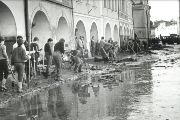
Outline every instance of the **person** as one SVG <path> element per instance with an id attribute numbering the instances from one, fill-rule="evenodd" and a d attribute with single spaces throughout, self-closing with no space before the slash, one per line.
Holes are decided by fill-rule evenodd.
<path id="1" fill-rule="evenodd" d="M 77 50 L 79 50 L 81 55 L 79 56 L 84 57 L 84 42 L 83 44 L 84 40 L 83 42 L 84 37 L 82 36 L 81 35 L 77 42 Z"/>
<path id="2" fill-rule="evenodd" d="M 100 55 L 100 45 L 98 40 L 95 44 L 95 57 L 99 55 Z"/>
<path id="3" fill-rule="evenodd" d="M 17 41 L 18 47 L 14 48 L 12 55 L 11 61 L 12 65 L 14 65 L 16 72 L 17 70 L 18 78 L 18 91 L 19 93 L 23 92 L 22 87 L 23 78 L 25 65 L 25 61 L 29 59 L 30 57 L 31 56 L 26 56 L 26 51 L 22 46 L 24 42 L 22 38 L 22 36 L 20 40 L 19 38 Z"/>
<path id="4" fill-rule="evenodd" d="M 0 37 L 0 75 L 1 87 L 1 91 L 3 91 L 7 90 L 6 86 L 4 85 L 6 85 L 6 81 L 8 77 L 8 65 L 9 61 L 6 51 L 6 46 L 4 44 L 5 39 L 1 36 Z"/>
<path id="5" fill-rule="evenodd" d="M 74 69 L 75 73 L 82 72 L 82 64 L 83 62 L 79 56 L 79 55 L 77 50 L 72 50 L 74 51 L 71 51 L 72 54 L 70 58 L 71 60 L 71 66 L 75 66 Z"/>
<path id="6" fill-rule="evenodd" d="M 78 50 L 82 51 L 83 49 L 83 41 L 81 39 L 81 35 L 79 39 L 77 37 L 77 50 Z"/>
<path id="7" fill-rule="evenodd" d="M 133 51 L 134 49 L 135 53 L 137 53 L 141 50 L 139 49 L 140 47 L 140 41 L 136 33 L 134 35 L 133 47 L 134 45 Z"/>
<path id="8" fill-rule="evenodd" d="M 104 40 L 104 37 L 101 37 L 100 44 L 100 51 L 103 61 L 108 61 L 109 59 L 107 54 L 105 50 L 104 49 L 104 45 L 106 44 Z"/>
<path id="9" fill-rule="evenodd" d="M 31 59 L 28 59 L 25 63 L 25 68 L 26 80 L 29 80 L 27 79 L 31 80 L 31 78 L 33 75 L 33 69 Z M 26 39 L 24 42 L 24 44 L 22 44 L 22 47 L 25 46 L 26 52 L 26 54 L 31 54 L 31 57 L 33 52 L 29 52 L 32 51 L 28 48 L 30 48 L 29 43 L 30 42 Z M 23 39 L 23 38 L 22 37 L 22 39 Z"/>
<path id="10" fill-rule="evenodd" d="M 52 58 L 53 50 L 52 46 L 53 48 L 53 43 L 52 45 L 53 39 L 51 38 L 50 37 L 44 47 L 45 56 L 47 61 L 46 74 L 47 76 L 46 77 L 50 76 L 49 69 L 52 63 Z"/>
<path id="11" fill-rule="evenodd" d="M 148 45 L 146 41 L 142 41 L 143 47 L 145 52 L 146 50 L 147 52 L 148 46 Z"/>
<path id="12" fill-rule="evenodd" d="M 19 39 L 23 39 L 23 37 L 19 35 L 18 37 L 17 35 L 17 39 L 15 44 L 13 45 L 13 49 L 17 47 L 18 47 L 18 43 L 17 42 Z M 25 44 L 24 43 L 22 46 L 25 50 L 26 48 Z"/>
<path id="13" fill-rule="evenodd" d="M 38 63 L 39 53 L 40 49 L 39 51 L 39 46 L 37 42 L 39 41 L 39 38 L 38 37 L 34 37 L 33 41 L 30 45 L 30 50 L 35 52 L 34 53 L 33 55 L 32 53 L 31 60 L 33 67 L 34 72 L 37 72 L 37 67 Z"/>
<path id="14" fill-rule="evenodd" d="M 81 36 L 80 39 L 82 42 L 82 48 L 85 49 L 85 40 L 84 36 Z"/>
<path id="15" fill-rule="evenodd" d="M 109 50 L 109 59 L 112 61 L 116 60 L 115 59 L 114 50 L 114 46 L 112 46 Z"/>
<path id="16" fill-rule="evenodd" d="M 91 49 L 91 54 L 93 58 L 95 54 L 95 46 L 96 44 L 95 43 L 94 36 L 92 36 L 91 41 L 90 49 L 91 47 L 90 51 Z"/>
<path id="17" fill-rule="evenodd" d="M 28 40 L 25 40 L 24 45 L 27 51 L 29 51 L 29 44 Z M 22 44 L 22 46 L 23 46 L 23 45 Z"/>
<path id="18" fill-rule="evenodd" d="M 61 74 L 62 60 L 63 55 L 65 50 L 64 49 L 64 44 L 65 40 L 62 38 L 55 44 L 54 48 L 53 59 L 56 69 L 56 75 L 55 80 L 58 81 L 62 81 Z"/>
<path id="19" fill-rule="evenodd" d="M 109 38 L 108 43 L 112 44 L 113 42 L 112 38 Z"/>
<path id="20" fill-rule="evenodd" d="M 105 42 L 104 37 L 101 37 L 100 44 L 100 48 L 104 47 Z"/>
<path id="21" fill-rule="evenodd" d="M 119 49 L 118 42 L 116 41 L 114 42 L 113 43 L 114 50 L 114 54 L 115 60 L 117 58 L 118 50 Z"/>

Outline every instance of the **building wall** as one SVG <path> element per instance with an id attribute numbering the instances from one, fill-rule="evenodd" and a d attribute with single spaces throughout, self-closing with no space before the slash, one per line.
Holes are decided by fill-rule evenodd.
<path id="1" fill-rule="evenodd" d="M 63 33 L 67 35 L 65 36 L 60 36 L 65 39 L 65 44 L 69 44 L 72 40 L 73 30 L 72 32 L 73 27 L 72 10 L 66 7 L 52 3 L 53 2 L 43 1 L 40 0 L 34 1 L 33 0 L 29 2 L 29 18 L 32 26 L 32 23 L 36 21 L 33 21 L 36 18 L 34 18 L 37 12 L 39 11 L 43 12 L 45 16 L 47 19 L 48 25 L 49 23 L 49 28 L 48 28 L 47 27 L 45 31 L 42 25 L 42 29 L 40 25 L 39 28 L 34 31 L 34 35 L 32 35 L 32 39 L 36 35 L 38 35 L 42 41 L 46 42 L 49 37 L 50 39 L 50 37 L 54 39 L 54 43 L 58 41 L 61 38 L 57 35 L 61 33 L 58 33 L 58 28 L 63 26 L 58 26 L 59 20 L 63 17 L 67 23 L 67 27 L 68 29 L 66 33 Z M 44 30 L 44 32 L 41 32 L 45 34 L 36 34 L 41 31 Z M 31 30 L 35 29 L 36 25 L 34 28 L 31 27 Z M 49 29 L 48 31 L 46 30 L 48 29 Z M 40 22 L 42 22 L 41 20 Z"/>
<path id="2" fill-rule="evenodd" d="M 134 25 L 134 30 L 140 40 L 144 40 L 147 41 L 150 37 L 151 33 L 150 26 L 150 6 L 148 4 L 148 0 L 145 1 L 141 0 L 135 0 L 135 3 L 133 7 L 133 11 Z"/>
<path id="3" fill-rule="evenodd" d="M 7 17 L 9 16 L 13 19 L 14 19 L 15 24 L 16 28 L 16 34 L 19 35 L 25 36 L 25 28 L 24 13 L 24 4 L 23 0 L 14 1 L 2 0 L 0 2 L 6 5 L 7 9 L 9 9 L 9 11 L 13 14 L 11 15 L 4 16 L 3 14 L 3 17 Z M 3 24 L 8 25 L 5 23 L 0 23 Z M 8 29 L 10 28 L 6 29 L 6 30 L 10 30 Z M 3 21 L 6 22 L 8 21 Z M 6 20 L 8 20 L 7 18 Z"/>
<path id="4" fill-rule="evenodd" d="M 115 1 L 113 5 L 117 7 L 117 10 L 112 8 L 116 8 L 111 6 L 112 2 L 111 4 L 108 0 L 106 0 L 106 4 L 104 3 L 102 4 L 105 4 L 103 9 L 102 16 L 104 16 L 104 21 L 105 21 L 104 25 L 105 24 L 109 23 L 111 26 L 111 31 L 112 29 L 111 33 L 114 33 L 114 26 L 118 25 L 118 32 L 122 33 L 123 37 L 122 37 L 121 41 L 127 40 L 128 37 L 133 37 L 133 25 L 132 8 L 132 1 L 130 0 L 117 0 L 117 4 Z M 119 39 L 119 43 L 120 45 L 120 41 Z M 113 37 L 112 37 L 113 39 L 115 38 Z M 118 11 L 119 9 L 119 13 Z M 109 4 L 111 5 L 108 5 Z M 123 29 L 120 29 L 121 28 Z"/>
<path id="5" fill-rule="evenodd" d="M 92 34 L 94 33 L 90 32 L 91 30 L 92 24 L 94 23 L 97 28 L 97 30 L 98 34 L 95 35 L 96 40 L 99 40 L 100 38 L 101 28 L 100 24 L 101 25 L 100 8 L 100 1 L 96 1 L 88 0 L 90 1 L 84 0 L 80 1 L 74 0 L 73 3 L 73 7 L 74 7 L 73 11 L 74 15 L 74 33 L 76 28 L 78 31 L 76 35 L 79 39 L 79 36 L 84 36 L 85 38 L 85 46 L 89 51 L 90 49 L 90 39 L 92 35 L 89 33 L 93 33 Z M 82 26 L 84 27 L 79 27 Z"/>
<path id="6" fill-rule="evenodd" d="M 171 34 L 178 34 L 177 27 L 178 29 L 178 25 L 177 24 L 169 25 L 171 26 L 166 26 L 165 22 L 161 23 L 160 24 L 156 29 L 155 27 L 155 36 L 158 37 L 159 37 L 161 33 L 162 36 L 169 36 Z"/>
<path id="7" fill-rule="evenodd" d="M 74 43 L 73 33 L 74 35 L 73 28 L 73 23 L 72 4 L 69 5 L 66 0 L 64 4 L 63 1 L 58 1 L 58 0 L 50 2 L 49 0 L 43 1 L 45 0 L 39 0 L 33 1 L 35 0 L 30 0 L 28 1 L 29 5 L 29 16 L 30 34 L 31 40 L 35 37 L 39 37 L 39 42 L 40 48 L 44 48 L 45 43 L 46 43 L 48 38 L 53 38 L 55 43 L 61 38 L 65 38 L 65 49 L 71 49 L 74 47 Z M 1 0 L 0 3 L 2 3 L 6 5 L 9 10 L 12 14 L 13 15 L 6 15 L 11 17 L 14 18 L 15 26 L 14 31 L 16 31 L 16 34 L 9 35 L 7 36 L 11 36 L 13 35 L 15 40 L 15 36 L 19 35 L 23 36 L 24 39 L 26 39 L 25 22 L 24 5 L 24 0 L 15 0 L 11 1 L 5 0 Z M 6 30 L 10 30 L 12 29 L 6 28 Z M 1 23 L 3 24 L 7 24 L 6 22 Z M 64 23 L 66 23 L 66 26 L 64 26 Z M 1 35 L 3 35 L 3 32 L 1 32 Z M 61 31 L 62 32 L 64 33 L 62 35 Z M 7 16 L 2 15 L 5 17 Z"/>
<path id="8" fill-rule="evenodd" d="M 131 37 L 132 39 L 133 37 L 133 27 L 132 8 L 132 1 L 130 0 L 98 0 L 100 1 L 94 0 L 74 0 L 73 4 L 74 8 L 74 29 L 78 28 L 77 27 L 78 22 L 81 21 L 82 24 L 83 22 L 85 33 L 80 30 L 80 34 L 85 37 L 86 44 L 86 48 L 90 51 L 90 40 L 92 35 L 91 34 L 91 29 L 92 23 L 95 23 L 97 27 L 97 34 L 98 32 L 97 38 L 96 38 L 98 42 L 103 35 L 107 41 L 110 37 L 111 38 L 116 41 L 117 41 L 120 46 L 120 38 L 122 42 L 123 41 L 127 42 L 127 38 Z M 89 51 L 89 55 L 90 57 L 90 53 Z"/>
<path id="9" fill-rule="evenodd" d="M 179 1 L 179 12 L 178 25 L 178 33 L 180 36 L 180 0 Z"/>
<path id="10" fill-rule="evenodd" d="M 155 32 L 155 28 L 151 28 L 151 34 L 150 38 L 155 38 L 156 37 Z"/>
<path id="11" fill-rule="evenodd" d="M 28 0 L 29 6 L 29 15 L 30 35 L 32 41 L 34 37 L 38 37 L 39 39 L 40 48 L 44 49 L 43 48 L 48 38 L 53 38 L 55 43 L 61 38 L 65 38 L 65 49 L 75 49 L 76 45 L 75 42 L 75 30 L 78 26 L 81 29 L 78 34 L 85 36 L 86 44 L 86 48 L 90 51 L 90 40 L 92 36 L 95 36 L 97 42 L 102 36 L 106 36 L 106 39 L 112 38 L 114 40 L 118 41 L 120 46 L 121 41 L 127 42 L 128 37 L 133 37 L 133 29 L 132 6 L 132 0 L 98 0 L 100 1 L 94 0 L 73 0 L 72 4 L 70 0 Z M 5 29 L 1 29 L 0 34 L 10 38 L 16 40 L 17 35 L 21 35 L 26 40 L 25 20 L 24 5 L 24 0 L 0 0 L 1 5 L 0 3 L 1 9 L 6 10 L 7 13 L 5 13 L 7 16 L 3 15 L 4 12 L 0 12 L 0 14 L 7 18 L 11 18 L 10 21 L 4 19 L 4 18 L 0 18 L 4 22 L 0 24 L 0 27 L 4 28 L 3 25 L 6 25 L 6 29 Z M 8 26 L 9 23 L 14 26 L 12 30 Z M 74 8 L 72 11 L 72 5 L 73 3 Z M 5 5 L 5 8 L 1 7 Z M 6 36 L 5 33 L 9 33 Z"/>

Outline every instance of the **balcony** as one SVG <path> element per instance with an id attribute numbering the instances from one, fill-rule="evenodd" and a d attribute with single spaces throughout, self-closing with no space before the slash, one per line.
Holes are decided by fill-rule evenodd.
<path id="1" fill-rule="evenodd" d="M 72 0 L 43 0 L 45 1 L 49 1 L 53 3 L 56 3 L 57 4 L 66 6 L 72 8 Z M 81 1 L 82 0 L 80 0 L 80 1 Z"/>

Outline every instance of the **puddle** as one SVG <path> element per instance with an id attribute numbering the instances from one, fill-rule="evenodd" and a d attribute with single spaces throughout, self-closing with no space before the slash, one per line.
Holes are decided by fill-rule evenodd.
<path id="1" fill-rule="evenodd" d="M 175 84 L 180 82 L 178 81 L 179 77 L 175 77 L 180 70 L 174 67 L 167 69 L 155 67 L 147 62 L 143 64 L 139 64 L 135 66 L 132 66 L 128 69 L 124 71 L 119 71 L 109 74 L 105 73 L 100 75 L 97 74 L 92 76 L 88 74 L 81 76 L 81 79 L 69 82 L 55 88 L 51 89 L 47 89 L 38 93 L 34 93 L 31 95 L 27 95 L 23 97 L 18 100 L 13 101 L 6 105 L 0 108 L 0 120 L 150 120 L 155 119 L 153 120 L 176 119 L 180 119 L 180 114 L 176 114 L 180 111 L 180 104 L 176 105 L 180 100 L 180 84 Z M 163 69 L 166 74 L 157 74 L 160 69 Z M 179 97 L 174 98 L 170 98 L 171 94 Z M 172 103 L 171 101 L 167 101 L 172 99 Z"/>

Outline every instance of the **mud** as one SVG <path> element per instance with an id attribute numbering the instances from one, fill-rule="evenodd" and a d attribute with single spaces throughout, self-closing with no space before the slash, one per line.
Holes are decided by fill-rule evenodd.
<path id="1" fill-rule="evenodd" d="M 76 75 L 77 77 L 72 80 L 67 80 L 65 83 L 39 89 L 38 91 L 29 93 L 15 99 L 11 100 L 6 104 L 0 104 L 0 120 L 167 120 L 180 120 L 180 82 L 179 78 L 180 68 L 179 50 L 180 46 L 174 46 L 166 48 L 169 50 L 151 51 L 156 54 L 145 56 L 136 56 L 137 61 L 129 61 L 121 63 L 105 64 L 107 65 L 99 64 L 91 64 L 95 66 L 100 66 L 101 70 L 88 70 L 81 74 Z M 158 58 L 155 61 L 154 58 Z"/>

